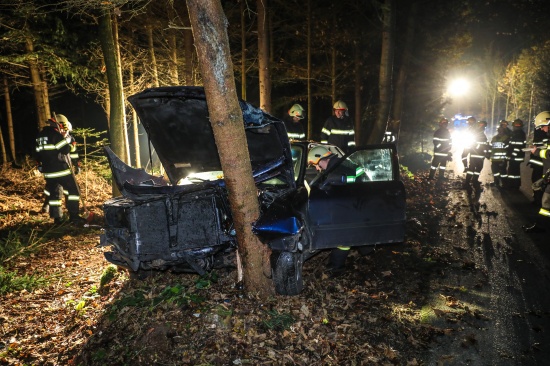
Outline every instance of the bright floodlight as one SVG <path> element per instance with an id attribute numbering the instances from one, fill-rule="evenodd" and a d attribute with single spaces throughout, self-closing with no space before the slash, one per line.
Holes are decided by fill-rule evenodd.
<path id="1" fill-rule="evenodd" d="M 450 94 L 454 96 L 460 96 L 465 94 L 469 89 L 469 83 L 464 79 L 456 79 L 449 84 L 448 90 L 449 94 Z"/>

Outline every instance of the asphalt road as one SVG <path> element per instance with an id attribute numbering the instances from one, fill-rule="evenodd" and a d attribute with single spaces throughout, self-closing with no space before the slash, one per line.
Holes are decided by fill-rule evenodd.
<path id="1" fill-rule="evenodd" d="M 449 332 L 439 337 L 424 360 L 427 365 L 550 365 L 550 220 L 547 233 L 525 234 L 521 228 L 523 224 L 533 221 L 538 210 L 531 202 L 530 169 L 522 165 L 522 190 L 511 191 L 488 186 L 491 180 L 489 164 L 487 160 L 481 180 L 485 184 L 477 207 L 474 198 L 461 188 L 463 176 L 461 163 L 448 169 L 449 181 L 446 188 L 449 202 L 446 215 L 450 219 L 441 223 L 440 233 L 442 248 L 460 257 L 463 265 L 447 271 L 432 285 L 442 298 L 441 287 L 465 290 L 452 292 L 471 316 L 462 318 L 457 324 L 448 324 Z M 441 322 L 450 322 L 447 315 Z"/>

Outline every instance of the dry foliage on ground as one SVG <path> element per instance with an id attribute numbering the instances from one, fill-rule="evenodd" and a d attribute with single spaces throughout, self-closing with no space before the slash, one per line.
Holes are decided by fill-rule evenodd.
<path id="1" fill-rule="evenodd" d="M 105 260 L 99 246 L 99 228 L 76 228 L 69 225 L 54 228 L 46 214 L 41 213 L 43 179 L 31 171 L 4 168 L 0 181 L 0 245 L 6 245 L 15 238 L 30 246 L 0 264 L 3 273 L 14 273 L 18 276 L 35 276 L 37 287 L 3 293 L 0 308 L 0 365 L 29 365 L 241 365 L 420 365 L 433 337 L 446 332 L 444 328 L 432 326 L 423 319 L 429 281 L 442 262 L 426 261 L 430 229 L 426 222 L 436 222 L 439 216 L 437 205 L 443 202 L 442 196 L 427 194 L 419 181 L 407 180 L 409 219 L 408 237 L 405 243 L 379 249 L 364 258 L 354 251 L 350 256 L 348 273 L 336 278 L 329 278 L 322 270 L 328 253 L 322 253 L 304 264 L 305 291 L 298 297 L 277 296 L 265 302 L 235 288 L 235 271 L 213 273 L 209 278 L 169 273 L 140 280 L 130 280 L 126 271 L 116 271 Z M 96 213 L 95 224 L 101 225 L 101 203 L 109 197 L 111 187 L 95 177 L 89 187 L 87 209 Z"/>

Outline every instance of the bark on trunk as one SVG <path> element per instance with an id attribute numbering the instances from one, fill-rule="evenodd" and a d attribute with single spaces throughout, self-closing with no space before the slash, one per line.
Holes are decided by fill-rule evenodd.
<path id="1" fill-rule="evenodd" d="M 35 98 L 37 113 L 37 125 L 39 130 L 45 126 L 48 118 L 50 118 L 50 115 L 46 113 L 46 107 L 44 99 L 43 85 L 40 75 L 40 69 L 38 61 L 36 57 L 32 56 L 33 57 L 29 57 L 29 66 L 32 85 Z M 34 45 L 32 40 L 29 36 L 26 39 L 26 52 L 32 55 L 34 51 Z"/>
<path id="2" fill-rule="evenodd" d="M 394 26 L 395 22 L 394 17 L 394 0 L 385 0 L 383 5 L 383 20 L 382 43 L 379 83 L 379 104 L 378 117 L 371 133 L 368 138 L 368 143 L 380 143 L 382 139 L 390 118 L 391 102 L 392 91 L 391 87 L 393 59 L 393 52 Z"/>
<path id="3" fill-rule="evenodd" d="M 241 98 L 245 101 L 247 97 L 246 93 L 247 91 L 246 78 L 246 33 L 245 4 L 244 0 L 240 0 L 241 24 Z"/>
<path id="4" fill-rule="evenodd" d="M 125 116 L 123 90 L 121 71 L 119 60 L 114 40 L 111 15 L 110 10 L 106 9 L 99 19 L 99 35 L 105 63 L 109 89 L 109 132 L 111 148 L 123 161 L 128 162 L 128 158 L 125 145 L 126 140 L 125 133 Z"/>
<path id="5" fill-rule="evenodd" d="M 408 16 L 408 20 L 404 46 L 403 49 L 401 65 L 398 75 L 395 90 L 394 104 L 392 116 L 392 125 L 397 141 L 399 138 L 400 126 L 403 113 L 403 108 L 406 85 L 407 76 L 409 73 L 410 65 L 414 44 L 415 28 L 415 24 L 417 8 L 417 3 L 412 3 Z"/>
<path id="6" fill-rule="evenodd" d="M 207 98 L 210 118 L 227 188 L 238 241 L 238 250 L 243 262 L 244 281 L 247 291 L 259 294 L 263 299 L 274 293 L 272 283 L 267 276 L 269 272 L 269 249 L 253 234 L 251 225 L 259 216 L 259 209 L 246 140 L 241 110 L 238 101 L 227 32 L 228 23 L 223 11 L 220 1 L 187 0 L 192 27 Z"/>
<path id="7" fill-rule="evenodd" d="M 5 103 L 7 124 L 11 156 L 12 156 L 12 161 L 16 163 L 16 154 L 14 133 L 13 118 L 11 107 L 11 101 L 9 92 L 9 88 L 8 81 L 6 76 L 4 76 L 3 85 L 4 83 L 4 97 Z M 4 142 L 2 139 L 2 147 L 4 159 L 4 164 L 7 160 Z"/>
<path id="8" fill-rule="evenodd" d="M 153 83 L 155 87 L 159 87 L 159 77 L 158 73 L 157 62 L 155 52 L 153 38 L 153 27 L 151 24 L 147 24 L 146 29 L 147 27 L 147 34 L 149 53 L 150 63 L 153 82 Z"/>
<path id="9" fill-rule="evenodd" d="M 362 80 L 360 52 L 360 48 L 357 46 L 355 47 L 354 64 L 354 77 L 355 83 L 354 88 L 355 110 L 354 119 L 356 135 L 355 138 L 357 145 L 363 145 L 363 133 L 361 117 L 361 96 Z"/>
<path id="10" fill-rule="evenodd" d="M 271 84 L 269 68 L 269 47 L 267 27 L 267 12 L 268 0 L 257 0 L 258 24 L 258 47 L 259 81 L 260 103 L 260 108 L 269 113 L 271 112 Z"/>

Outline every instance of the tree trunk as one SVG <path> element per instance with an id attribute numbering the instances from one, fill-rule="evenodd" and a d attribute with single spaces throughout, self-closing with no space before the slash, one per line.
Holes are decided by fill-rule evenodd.
<path id="1" fill-rule="evenodd" d="M 378 116 L 372 131 L 368 137 L 368 143 L 381 143 L 390 118 L 391 100 L 392 91 L 391 88 L 393 57 L 393 46 L 395 23 L 394 15 L 395 11 L 394 0 L 385 0 L 382 6 L 383 18 L 382 43 L 380 69 L 379 82 L 379 103 Z"/>
<path id="2" fill-rule="evenodd" d="M 189 16 L 187 8 L 186 7 L 185 12 L 182 18 L 185 26 L 184 33 L 184 54 L 185 60 L 184 69 L 185 85 L 191 86 L 195 85 L 194 78 L 193 66 L 194 50 L 194 41 L 190 23 Z"/>
<path id="3" fill-rule="evenodd" d="M 149 49 L 150 65 L 152 69 L 152 75 L 153 83 L 155 87 L 159 87 L 159 79 L 158 70 L 155 52 L 154 48 L 153 35 L 153 27 L 151 24 L 147 24 L 146 28 L 147 32 L 148 47 Z"/>
<path id="4" fill-rule="evenodd" d="M 337 77 L 336 76 L 336 64 L 337 60 L 336 53 L 336 47 L 332 45 L 331 50 L 331 107 L 337 101 L 336 90 Z"/>
<path id="5" fill-rule="evenodd" d="M 312 102 L 311 81 L 312 70 L 311 53 L 312 53 L 311 46 L 311 24 L 312 20 L 311 9 L 311 0 L 307 0 L 307 92 L 308 102 L 307 111 L 308 109 L 307 118 L 307 138 L 312 140 L 314 135 L 313 128 Z"/>
<path id="6" fill-rule="evenodd" d="M 363 134 L 361 116 L 361 96 L 362 80 L 360 52 L 360 47 L 356 45 L 355 47 L 354 62 L 354 77 L 355 83 L 354 87 L 355 107 L 354 121 L 355 125 L 355 129 L 356 133 L 355 140 L 358 145 L 363 145 Z"/>
<path id="7" fill-rule="evenodd" d="M 179 85 L 178 62 L 178 56 L 177 39 L 178 31 L 175 29 L 170 29 L 170 25 L 177 16 L 175 10 L 172 6 L 168 6 L 167 14 L 168 16 L 168 29 L 169 27 L 168 34 L 169 53 L 170 61 L 169 67 L 170 73 L 170 81 L 172 85 Z"/>
<path id="8" fill-rule="evenodd" d="M 52 115 L 50 107 L 49 98 L 49 93 L 45 67 L 46 66 L 42 65 L 40 67 L 40 77 L 42 81 L 42 96 L 44 103 L 44 107 L 46 115 L 47 115 L 49 119 Z"/>
<path id="9" fill-rule="evenodd" d="M 241 99 L 246 100 L 247 87 L 246 82 L 246 33 L 245 8 L 245 0 L 240 0 L 241 24 Z"/>
<path id="10" fill-rule="evenodd" d="M 258 24 L 258 57 L 259 79 L 260 108 L 269 113 L 271 112 L 271 84 L 269 66 L 269 46 L 267 28 L 267 12 L 268 0 L 257 0 Z"/>
<path id="11" fill-rule="evenodd" d="M 3 165 L 6 165 L 7 163 L 7 157 L 5 145 L 3 137 L 1 125 L 0 126 L 0 148 L 2 155 L 2 161 Z"/>
<path id="12" fill-rule="evenodd" d="M 409 73 L 410 63 L 412 56 L 412 51 L 414 46 L 415 24 L 417 8 L 417 3 L 412 3 L 408 16 L 408 20 L 405 39 L 405 43 L 403 47 L 401 65 L 397 79 L 395 90 L 393 113 L 391 115 L 393 131 L 392 131 L 395 135 L 398 140 L 403 110 L 403 108 L 407 76 Z"/>
<path id="13" fill-rule="evenodd" d="M 138 123 L 138 119 L 136 111 L 131 108 L 133 133 L 135 165 L 136 168 L 141 168 L 140 149 L 139 132 Z M 134 64 L 130 62 L 129 69 L 129 83 L 132 87 L 134 83 Z"/>
<path id="14" fill-rule="evenodd" d="M 31 78 L 32 85 L 35 98 L 37 113 L 37 122 L 38 130 L 45 126 L 47 119 L 51 117 L 46 111 L 46 104 L 44 100 L 43 84 L 40 75 L 40 68 L 37 60 L 33 55 L 29 59 L 29 66 Z M 29 36 L 26 39 L 26 49 L 27 53 L 32 54 L 34 51 L 34 45 L 32 40 Z"/>
<path id="15" fill-rule="evenodd" d="M 251 225 L 259 216 L 259 208 L 245 134 L 242 114 L 238 101 L 226 27 L 228 23 L 222 8 L 220 1 L 187 0 L 192 27 L 202 76 L 208 101 L 209 114 L 229 196 L 231 209 L 237 235 L 239 255 L 242 259 L 245 286 L 249 292 L 257 293 L 264 299 L 274 293 L 272 283 L 266 275 L 269 271 L 269 249 L 253 234 Z"/>
<path id="16" fill-rule="evenodd" d="M 13 116 L 11 108 L 11 101 L 9 92 L 9 88 L 8 81 L 6 76 L 4 76 L 4 95 L 6 112 L 6 116 L 8 131 L 10 149 L 12 157 L 12 161 L 16 163 L 16 154 L 14 133 L 13 120 Z M 2 146 L 4 158 L 4 163 L 7 159 L 6 155 L 4 142 L 2 140 Z"/>
<path id="17" fill-rule="evenodd" d="M 99 18 L 99 35 L 105 63 L 109 89 L 109 134 L 112 151 L 119 156 L 123 161 L 128 162 L 128 158 L 125 146 L 126 137 L 124 136 L 125 126 L 125 118 L 124 101 L 122 79 L 120 66 L 113 35 L 112 20 L 110 10 L 105 9 L 103 13 Z"/>

